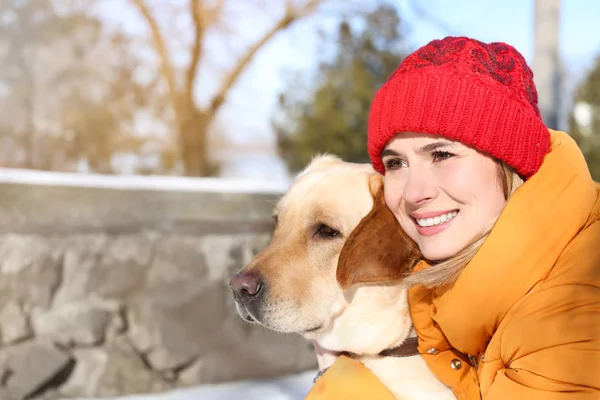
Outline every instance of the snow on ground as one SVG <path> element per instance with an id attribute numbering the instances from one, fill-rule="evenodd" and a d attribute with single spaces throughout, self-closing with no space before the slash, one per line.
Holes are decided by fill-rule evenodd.
<path id="1" fill-rule="evenodd" d="M 174 390 L 165 393 L 106 398 L 100 400 L 236 400 L 240 399 L 247 400 L 303 400 L 310 389 L 317 371 L 312 370 L 302 373 L 278 378 L 261 380 L 250 380 L 226 383 L 213 384 Z M 101 399 L 79 398 L 78 400 L 99 400 Z"/>
<path id="2" fill-rule="evenodd" d="M 19 169 L 0 168 L 0 183 L 81 187 L 103 188 L 127 190 L 147 190 L 170 191 L 203 192 L 238 193 L 283 193 L 288 187 L 288 183 L 284 181 L 271 181 L 260 179 L 234 178 L 197 178 L 154 175 L 150 176 L 132 175 L 110 175 L 56 172 Z"/>

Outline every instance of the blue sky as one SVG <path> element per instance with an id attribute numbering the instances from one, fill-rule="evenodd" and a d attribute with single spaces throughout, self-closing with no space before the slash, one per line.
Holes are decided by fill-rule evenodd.
<path id="1" fill-rule="evenodd" d="M 452 1 L 431 0 L 419 3 L 431 6 L 431 12 L 459 34 L 475 36 L 484 41 L 504 41 L 514 46 L 524 55 L 528 62 L 532 62 L 533 46 L 534 0 L 506 0 L 502 1 L 480 0 L 456 0 Z M 593 0 L 562 0 L 559 38 L 562 55 L 566 59 L 585 63 L 592 54 L 600 52 L 600 25 L 598 19 L 600 15 L 600 2 Z M 422 43 L 445 33 L 424 21 L 415 27 L 413 41 Z M 396 1 L 403 10 L 410 10 L 410 1 Z"/>

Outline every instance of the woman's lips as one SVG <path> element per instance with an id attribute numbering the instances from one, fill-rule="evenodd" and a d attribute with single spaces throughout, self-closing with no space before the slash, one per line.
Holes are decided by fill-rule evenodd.
<path id="1" fill-rule="evenodd" d="M 457 210 L 446 212 L 437 212 L 418 214 L 411 214 L 411 215 L 416 226 L 418 233 L 423 236 L 433 236 L 443 231 L 452 225 L 454 221 L 458 216 L 459 211 Z"/>

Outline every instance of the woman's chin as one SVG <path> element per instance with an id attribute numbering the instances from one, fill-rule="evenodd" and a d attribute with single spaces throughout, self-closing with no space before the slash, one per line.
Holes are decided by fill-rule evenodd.
<path id="1" fill-rule="evenodd" d="M 436 262 L 442 261 L 446 259 L 450 258 L 457 254 L 462 248 L 459 246 L 444 246 L 444 244 L 428 244 L 420 244 L 420 249 L 423 256 L 426 260 Z"/>

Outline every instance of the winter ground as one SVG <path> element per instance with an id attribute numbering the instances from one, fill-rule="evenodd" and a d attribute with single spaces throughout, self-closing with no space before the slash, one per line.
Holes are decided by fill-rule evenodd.
<path id="1" fill-rule="evenodd" d="M 124 190 L 143 190 L 166 191 L 237 193 L 282 193 L 288 188 L 289 183 L 283 180 L 268 180 L 252 178 L 195 178 L 175 176 L 167 176 L 153 175 L 149 176 L 131 175 L 110 175 L 41 171 L 33 170 L 0 168 L 0 183 L 61 186 L 117 189 Z"/>
<path id="2" fill-rule="evenodd" d="M 303 399 L 311 388 L 313 379 L 318 371 L 314 370 L 294 375 L 287 376 L 274 379 L 256 380 L 250 380 L 226 383 L 205 385 L 182 389 L 177 389 L 166 393 L 142 395 L 135 395 L 119 397 L 98 399 L 81 398 L 76 400 L 236 400 L 240 399 L 249 400 L 299 400 Z"/>

